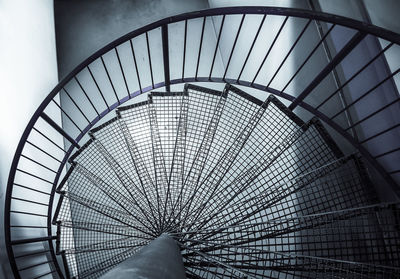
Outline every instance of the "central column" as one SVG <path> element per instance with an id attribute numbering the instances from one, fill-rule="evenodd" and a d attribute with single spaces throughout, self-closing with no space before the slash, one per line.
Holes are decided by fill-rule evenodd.
<path id="1" fill-rule="evenodd" d="M 163 234 L 145 246 L 136 254 L 124 261 L 102 276 L 101 279 L 132 279 L 136 278 L 151 279 L 186 279 L 182 258 L 179 247 L 173 239 L 166 234 Z"/>

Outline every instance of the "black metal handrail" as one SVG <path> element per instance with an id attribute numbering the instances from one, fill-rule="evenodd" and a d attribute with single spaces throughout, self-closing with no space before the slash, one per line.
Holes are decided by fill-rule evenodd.
<path id="1" fill-rule="evenodd" d="M 16 259 L 48 252 L 52 261 L 44 261 L 43 265 L 50 265 L 50 271 L 43 274 L 58 273 L 61 278 L 63 274 L 57 260 L 53 243 L 55 232 L 51 224 L 56 188 L 60 180 L 69 157 L 89 130 L 93 127 L 106 115 L 120 105 L 143 93 L 156 88 L 166 87 L 168 91 L 171 85 L 193 82 L 214 82 L 235 84 L 257 89 L 274 94 L 291 102 L 289 108 L 293 110 L 299 106 L 322 120 L 351 143 L 381 174 L 396 193 L 400 193 L 399 188 L 391 176 L 400 170 L 386 170 L 376 160 L 399 151 L 398 147 L 373 156 L 363 144 L 398 128 L 399 123 L 360 140 L 350 134 L 349 130 L 400 101 L 399 95 L 383 106 L 374 108 L 373 112 L 348 127 L 343 127 L 333 120 L 342 113 L 387 81 L 391 81 L 400 69 L 392 71 L 383 80 L 352 102 L 343 107 L 330 117 L 319 108 L 341 89 L 340 87 L 319 105 L 313 105 L 305 101 L 317 86 L 368 36 L 389 41 L 388 45 L 341 86 L 346 86 L 356 76 L 393 46 L 400 46 L 400 35 L 378 27 L 340 16 L 296 9 L 265 7 L 231 7 L 206 10 L 178 15 L 160 20 L 131 32 L 110 43 L 92 55 L 79 65 L 56 86 L 41 104 L 29 122 L 20 140 L 12 163 L 8 181 L 5 206 L 5 240 L 12 269 L 16 278 L 21 278 L 21 268 Z M 304 32 L 300 34 L 269 82 L 263 84 L 257 83 L 256 79 L 288 18 L 308 19 L 303 30 L 309 27 L 310 23 L 319 21 L 330 24 L 329 32 L 338 25 L 354 31 L 345 45 L 297 97 L 278 89 L 269 87 Z M 255 76 L 244 80 L 242 74 L 267 16 L 280 16 L 284 20 Z M 263 15 L 244 63 L 240 65 L 240 75 L 236 78 L 227 77 L 228 69 L 236 66 L 231 63 L 245 16 Z M 214 66 L 222 32 L 226 29 L 224 25 L 225 17 L 241 14 L 239 29 L 231 31 L 235 32 L 235 40 L 228 54 L 229 58 L 226 66 L 220 74 L 216 73 Z M 202 53 L 206 20 L 221 15 L 222 19 L 208 76 L 199 74 L 199 68 L 202 64 Z M 171 73 L 171 52 L 169 27 L 175 24 L 184 24 L 183 41 L 183 53 L 179 53 L 183 58 L 181 77 L 175 79 Z M 188 74 L 186 62 L 190 54 L 187 53 L 188 33 L 188 22 L 201 18 L 201 31 L 198 35 L 199 41 L 197 54 L 192 58 L 196 61 L 194 76 Z M 119 48 L 124 44 L 128 45 L 138 85 L 136 90 L 130 90 L 128 79 Z M 133 39 L 142 37 L 145 42 L 147 75 L 151 76 L 151 81 L 143 81 L 144 66 L 137 61 Z M 114 55 L 116 64 L 120 71 L 120 84 L 126 91 L 125 95 L 118 94 L 117 83 L 110 72 L 106 58 L 106 54 Z M 13 247 L 38 242 L 44 242 L 43 251 L 16 254 Z M 13 230 L 33 227 L 39 230 L 45 229 L 45 235 L 13 238 Z M 161 61 L 154 60 L 150 35 L 152 31 L 160 32 L 161 44 L 158 49 L 162 54 Z M 15 192 L 19 188 L 48 196 L 48 203 L 33 199 L 25 200 Z M 40 189 L 16 182 L 17 175 L 26 175 L 51 187 Z M 108 83 L 110 95 L 105 95 L 93 64 L 98 61 L 105 79 Z M 26 160 L 43 170 L 49 171 L 52 175 L 41 175 L 25 169 L 22 160 Z M 54 162 L 50 165 L 23 153 L 30 148 Z M 58 100 L 62 96 L 71 101 L 76 111 L 73 115 L 63 109 Z M 47 208 L 43 211 L 22 210 L 15 205 L 16 201 Z M 98 93 L 95 100 L 83 83 L 83 73 L 87 76 Z M 61 151 L 63 155 L 51 153 L 46 149 L 46 145 L 41 145 L 33 140 L 38 137 L 43 141 Z M 21 224 L 17 221 L 23 216 L 39 218 L 35 224 Z M 52 109 L 65 116 L 62 126 L 50 115 Z M 155 62 L 163 64 L 162 80 L 158 81 L 155 72 Z M 285 88 L 309 60 L 315 51 L 313 50 L 284 88 Z M 51 136 L 53 132 L 65 140 L 64 147 Z M 83 107 L 79 101 L 81 96 L 88 105 Z M 321 37 L 318 46 L 329 36 Z M 72 128 L 62 128 L 68 122 Z M 73 83 L 76 90 L 67 87 Z M 107 97 L 115 99 L 110 102 Z M 97 98 L 102 105 L 96 103 Z"/>

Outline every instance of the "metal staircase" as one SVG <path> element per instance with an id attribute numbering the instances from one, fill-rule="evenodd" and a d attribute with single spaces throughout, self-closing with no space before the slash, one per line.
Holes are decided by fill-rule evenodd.
<path id="1" fill-rule="evenodd" d="M 117 116 L 90 132 L 92 138 L 70 158 L 72 167 L 56 191 L 62 195 L 53 222 L 58 227 L 57 252 L 64 255 L 70 276 L 78 278 L 98 278 L 116 265 L 138 252 L 151 241 L 164 233 L 169 234 L 180 246 L 187 278 L 318 278 L 393 278 L 400 275 L 399 248 L 395 241 L 400 239 L 400 231 L 398 227 L 399 209 L 397 204 L 378 204 L 359 155 L 344 156 L 316 117 L 305 124 L 272 95 L 262 102 L 229 84 L 220 92 L 188 84 L 183 92 L 169 93 L 153 92 L 148 95 L 148 101 L 117 109 Z"/>
<path id="2" fill-rule="evenodd" d="M 303 10 L 266 7 L 230 7 L 207 10 L 170 17 L 140 28 L 114 41 L 89 57 L 56 86 L 35 112 L 22 136 L 14 157 L 8 181 L 4 213 L 5 241 L 10 262 L 15 278 L 99 278 L 127 259 L 133 259 L 151 249 L 164 238 L 173 240 L 163 244 L 179 246 L 187 278 L 400 278 L 399 153 L 400 119 L 398 114 L 400 99 L 397 87 L 400 64 L 389 59 L 400 52 L 400 35 L 381 28 L 343 17 Z M 327 46 L 330 50 L 329 58 L 323 53 Z"/>

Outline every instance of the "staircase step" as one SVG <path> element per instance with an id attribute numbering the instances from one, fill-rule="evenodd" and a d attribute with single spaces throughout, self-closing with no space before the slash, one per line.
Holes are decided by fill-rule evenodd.
<path id="1" fill-rule="evenodd" d="M 397 251 L 398 246 L 393 243 L 389 246 L 383 242 L 381 235 L 395 232 L 391 226 L 397 223 L 392 220 L 400 213 L 398 204 L 377 204 L 362 207 L 295 217 L 270 219 L 257 223 L 251 222 L 238 225 L 205 230 L 201 239 L 188 238 L 187 242 L 191 244 L 184 255 L 187 260 L 187 268 L 204 267 L 211 262 L 213 267 L 218 267 L 218 263 L 227 263 L 229 268 L 240 266 L 240 271 L 265 277 L 278 275 L 284 277 L 289 275 L 304 276 L 310 276 L 308 272 L 312 274 L 326 275 L 326 270 L 331 271 L 334 278 L 345 278 L 349 274 L 356 274 L 357 278 L 377 278 L 381 275 L 400 274 L 400 269 L 396 268 L 398 259 L 397 253 L 389 254 L 389 250 L 393 249 Z M 292 263 L 285 266 L 280 264 L 279 259 L 298 259 L 302 266 Z M 233 253 L 236 255 L 235 265 L 231 265 L 227 257 Z M 257 265 L 257 254 L 263 257 L 263 265 Z M 219 231 L 215 238 L 205 237 L 213 232 Z M 382 216 L 381 224 L 377 224 L 377 216 Z M 199 253 L 207 260 L 200 261 Z M 343 267 L 338 271 L 337 266 Z M 242 263 L 239 259 L 246 259 Z M 274 270 L 278 273 L 269 273 Z M 316 262 L 321 265 L 315 266 Z"/>
<path id="2" fill-rule="evenodd" d="M 52 222 L 57 225 L 56 251 L 66 260 L 72 276 L 79 278 L 97 278 L 133 254 L 161 233 L 168 232 L 181 247 L 188 278 L 216 277 L 221 278 L 291 278 L 328 275 L 335 279 L 350 275 L 357 278 L 395 275 L 399 271 L 391 266 L 400 266 L 398 242 L 400 237 L 399 204 L 379 204 L 362 160 L 358 154 L 345 156 L 318 119 L 314 118 L 305 123 L 271 94 L 264 102 L 231 85 L 226 85 L 223 91 L 187 84 L 182 92 L 150 92 L 147 101 L 118 108 L 115 117 L 89 132 L 91 139 L 70 158 L 71 167 L 56 190 L 61 196 Z"/>
<path id="3" fill-rule="evenodd" d="M 189 97 L 187 92 L 152 92 L 150 96 L 153 102 L 156 115 L 161 144 L 167 179 L 167 185 L 163 186 L 166 189 L 164 207 L 168 209 L 165 214 L 170 217 L 174 210 L 174 206 L 177 202 L 178 198 L 178 193 L 180 192 L 184 178 L 185 148 L 186 144 L 187 124 L 188 115 Z"/>
<path id="4" fill-rule="evenodd" d="M 339 260 L 384 265 L 390 266 L 393 263 L 386 249 L 397 249 L 395 245 L 388 246 L 383 242 L 382 234 L 390 231 L 385 230 L 389 228 L 379 224 L 376 217 L 377 214 L 382 216 L 382 223 L 388 224 L 388 219 L 383 217 L 383 214 L 391 212 L 399 213 L 398 209 L 394 210 L 385 204 L 375 205 L 329 212 L 286 218 L 279 218 L 271 220 L 264 229 L 267 233 L 263 245 L 279 252 Z"/>
<path id="5" fill-rule="evenodd" d="M 138 222 L 144 226 L 148 226 L 149 222 L 147 219 L 149 213 L 126 194 L 116 183 L 116 181 L 107 183 L 85 168 L 78 163 L 75 163 L 74 170 L 66 182 L 65 187 L 61 188 L 62 194 L 69 198 L 100 212 L 104 212 L 113 216 L 117 213 L 118 218 L 124 217 L 128 222 Z M 72 218 L 73 220 L 75 214 L 81 214 L 71 209 Z"/>
<path id="6" fill-rule="evenodd" d="M 230 168 L 219 184 L 219 189 L 214 193 L 206 214 L 211 215 L 213 205 L 219 204 L 221 200 L 229 201 L 233 195 L 235 195 L 248 183 L 257 176 L 262 169 L 271 162 L 276 159 L 276 154 L 289 147 L 297 138 L 302 132 L 304 128 L 304 123 L 291 112 L 286 109 L 283 104 L 271 95 L 264 104 L 259 101 L 253 101 L 260 105 L 258 110 L 249 121 L 249 122 L 233 145 L 228 149 L 232 149 L 234 145 L 239 144 L 241 148 Z M 231 88 L 242 95 L 247 94 L 232 86 Z M 240 137 L 242 137 L 247 133 L 249 134 L 241 140 Z M 250 96 L 246 97 L 251 100 Z M 226 202 L 223 204 L 230 204 Z"/>
<path id="7" fill-rule="evenodd" d="M 242 149 L 238 155 L 235 161 L 222 182 L 223 186 L 229 185 L 236 176 L 240 175 L 246 168 L 251 166 L 253 162 L 258 162 L 264 160 L 266 156 L 269 156 L 270 151 L 276 148 L 281 144 L 283 140 L 300 127 L 304 126 L 304 122 L 299 119 L 290 111 L 277 99 L 272 95 L 270 95 L 263 105 L 259 105 L 265 107 L 265 112 L 259 117 L 259 121 L 246 141 Z M 242 94 L 246 94 L 243 91 Z"/>
<path id="8" fill-rule="evenodd" d="M 216 193 L 211 203 L 207 203 L 207 208 L 204 215 L 209 216 L 209 220 L 215 222 L 214 215 L 219 213 L 224 208 L 229 208 L 230 205 L 240 201 L 240 199 L 251 195 L 255 196 L 259 194 L 259 189 L 269 189 L 269 203 L 273 200 L 278 200 L 286 195 L 290 192 L 290 188 L 279 188 L 279 182 L 284 178 L 292 180 L 297 176 L 334 161 L 336 158 L 334 154 L 326 145 L 319 132 L 321 128 L 317 120 L 313 119 L 307 124 L 290 131 L 288 136 L 273 148 L 267 150 L 270 152 L 262 152 L 259 160 L 247 161 L 244 155 L 242 161 L 244 166 L 240 174 L 234 175 L 235 178 L 231 184 L 221 186 L 222 190 Z M 299 150 L 299 154 L 295 153 Z"/>
<path id="9" fill-rule="evenodd" d="M 116 117 L 96 128 L 90 131 L 90 134 L 96 144 L 98 150 L 106 159 L 111 167 L 114 169 L 117 176 L 126 187 L 129 193 L 135 197 L 135 201 L 139 203 L 144 208 L 151 213 L 152 219 L 156 219 L 155 216 L 156 216 L 154 204 L 156 204 L 155 197 L 147 193 L 146 188 L 148 185 L 144 184 L 145 179 L 141 180 L 139 175 L 140 173 L 139 167 L 141 166 L 140 158 L 137 153 L 139 151 L 129 148 L 128 141 L 122 129 L 123 123 L 120 117 Z"/>
<path id="10" fill-rule="evenodd" d="M 177 213 L 176 219 L 185 218 L 188 213 L 193 202 L 193 192 L 197 194 L 201 175 L 204 169 L 209 154 L 212 147 L 213 139 L 218 127 L 218 122 L 225 105 L 226 100 L 226 96 L 225 92 L 220 92 L 196 86 L 189 85 L 184 87 L 189 96 L 189 107 L 188 111 L 186 143 L 185 154 L 184 177 L 184 181 L 182 186 L 182 190 L 179 194 L 177 202 Z"/>
<path id="11" fill-rule="evenodd" d="M 98 278 L 116 265 L 128 258 L 138 251 L 141 248 L 135 247 L 131 247 L 129 248 L 124 248 L 108 250 L 97 250 L 92 252 L 86 253 L 70 254 L 66 254 L 66 257 L 70 263 L 68 265 L 74 267 L 74 269 L 70 271 L 72 276 L 76 276 L 76 278 Z"/>
<path id="12" fill-rule="evenodd" d="M 139 204 L 136 200 L 129 188 L 131 182 L 118 164 L 104 148 L 94 137 L 90 141 L 71 157 L 70 162 L 75 165 L 77 176 L 68 180 L 68 192 L 78 195 L 85 198 L 89 198 L 95 200 L 99 200 L 100 194 L 106 203 L 110 200 L 114 201 L 112 204 L 118 203 L 122 208 L 122 204 L 119 201 L 119 197 L 125 197 L 133 202 L 133 204 Z M 89 191 L 84 187 L 80 187 L 79 180 L 84 179 L 85 181 L 89 181 L 88 187 L 94 191 Z M 108 195 L 108 187 L 110 187 L 112 195 Z M 95 191 L 94 186 L 97 187 L 99 191 Z"/>
<path id="13" fill-rule="evenodd" d="M 141 179 L 144 180 L 145 185 L 151 184 L 155 186 L 155 173 L 153 159 L 153 150 L 151 144 L 151 136 L 150 121 L 148 111 L 149 101 L 145 101 L 143 102 L 123 107 L 119 107 L 116 114 L 120 117 L 125 138 L 127 139 L 131 154 L 135 154 L 135 162 L 138 161 L 138 165 L 139 171 L 142 175 Z"/>

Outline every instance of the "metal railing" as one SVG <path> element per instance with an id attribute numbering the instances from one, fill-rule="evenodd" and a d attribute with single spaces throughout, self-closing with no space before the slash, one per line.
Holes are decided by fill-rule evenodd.
<path id="1" fill-rule="evenodd" d="M 371 120 L 386 113 L 392 115 L 392 110 L 398 108 L 400 99 L 394 80 L 400 69 L 383 69 L 378 81 L 363 92 L 351 93 L 349 87 L 373 65 L 386 58 L 385 54 L 398 48 L 400 44 L 400 35 L 384 29 L 347 18 L 327 14 L 295 9 L 264 7 L 232 7 L 206 10 L 169 17 L 133 31 L 112 42 L 92 55 L 77 67 L 52 90 L 33 115 L 22 136 L 13 159 L 8 181 L 5 206 L 5 239 L 9 258 L 15 278 L 25 277 L 36 269 L 37 278 L 58 274 L 62 279 L 64 275 L 55 253 L 56 231 L 51 222 L 57 197 L 54 191 L 64 175 L 67 162 L 73 151 L 80 147 L 80 143 L 90 129 L 112 110 L 139 95 L 164 86 L 168 92 L 173 85 L 194 82 L 230 83 L 274 94 L 290 102 L 289 108 L 293 110 L 299 107 L 318 117 L 355 147 L 380 174 L 398 195 L 400 189 L 393 178 L 400 173 L 400 169 L 390 168 L 386 161 L 393 161 L 399 153 L 400 146 L 386 143 L 398 138 L 400 119 L 395 114 L 393 123 L 374 129 L 374 133 L 364 133 L 371 125 Z M 381 43 L 382 47 L 378 49 L 351 73 L 344 73 L 341 82 L 332 92 L 326 92 L 322 97 L 319 88 L 334 71 L 353 62 L 353 53 L 372 40 Z M 308 69 L 319 48 L 339 34 L 344 34 L 344 44 L 334 52 L 333 57 L 314 73 Z M 281 88 L 275 87 L 275 82 L 297 49 L 302 49 L 302 60 Z M 264 82 L 260 80 L 274 52 L 280 45 L 279 40 L 291 42 Z M 382 102 L 374 102 L 374 107 L 369 107 L 368 113 L 356 118 L 356 108 L 367 106 L 363 102 L 384 87 L 387 94 Z M 302 48 L 307 33 L 317 23 L 326 27 L 325 33 L 317 40 L 312 48 Z M 290 22 L 302 27 L 290 41 L 285 32 Z M 304 79 L 305 72 L 311 80 L 290 94 L 289 89 L 300 78 Z M 326 106 L 341 93 L 348 101 L 336 107 Z M 244 35 L 245 24 L 250 24 L 256 32 Z M 268 28 L 270 18 L 277 23 L 273 31 Z M 376 141 L 388 150 L 382 149 L 376 153 Z M 269 43 L 260 45 L 265 36 L 271 39 Z M 38 256 L 42 259 L 30 262 L 29 258 Z M 257 67 L 252 70 L 248 69 L 250 64 Z M 349 122 L 348 114 L 354 114 Z M 59 118 L 62 114 L 62 125 Z"/>

